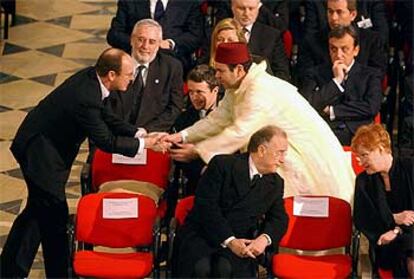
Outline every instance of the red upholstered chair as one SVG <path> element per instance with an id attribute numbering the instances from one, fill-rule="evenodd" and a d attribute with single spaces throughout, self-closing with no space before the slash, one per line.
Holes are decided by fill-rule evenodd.
<path id="1" fill-rule="evenodd" d="M 171 278 L 172 257 L 173 257 L 174 242 L 176 231 L 185 221 L 185 219 L 190 211 L 193 207 L 194 203 L 194 196 L 188 196 L 178 201 L 175 211 L 174 217 L 171 219 L 169 227 L 168 242 L 169 248 L 168 248 L 167 271 L 167 278 Z"/>
<path id="2" fill-rule="evenodd" d="M 79 202 L 76 215 L 74 219 L 74 228 L 70 229 L 71 248 L 71 257 L 73 264 L 73 270 L 76 276 L 83 277 L 106 278 L 142 278 L 147 277 L 154 271 L 154 277 L 158 277 L 159 273 L 158 254 L 157 256 L 160 236 L 159 220 L 155 203 L 152 199 L 142 195 L 126 193 L 93 193 L 82 197 Z M 105 199 L 116 199 L 116 202 L 127 199 L 137 200 L 137 217 L 108 219 L 103 217 L 103 203 Z M 90 246 L 101 246 L 113 248 L 135 247 L 132 252 L 122 253 L 105 252 L 92 250 L 83 250 L 87 243 Z"/>
<path id="3" fill-rule="evenodd" d="M 324 250 L 338 248 L 345 248 L 345 252 L 319 256 L 313 255 L 299 255 L 285 252 L 281 252 L 273 256 L 271 266 L 271 271 L 277 278 L 347 278 L 354 272 L 356 276 L 357 259 L 359 243 L 355 242 L 353 248 L 354 259 L 349 252 L 351 244 L 352 234 L 352 225 L 351 208 L 348 202 L 332 197 L 328 197 L 329 203 L 328 217 L 313 217 L 295 216 L 293 213 L 294 197 L 285 198 L 285 208 L 289 217 L 288 228 L 286 233 L 280 243 L 280 247 L 309 251 Z"/>
<path id="4" fill-rule="evenodd" d="M 393 279 L 394 277 L 392 271 L 393 270 L 387 270 L 379 268 L 378 271 L 378 275 L 380 279 Z"/>
<path id="5" fill-rule="evenodd" d="M 363 167 L 360 164 L 357 158 L 355 153 L 353 152 L 352 151 L 350 146 L 343 146 L 343 148 L 345 152 L 349 152 L 351 153 L 352 167 L 355 173 L 355 175 L 357 175 L 364 171 Z"/>
<path id="6" fill-rule="evenodd" d="M 150 149 L 147 149 L 147 164 L 143 165 L 136 165 L 116 164 L 112 163 L 112 155 L 96 148 L 92 161 L 90 165 L 86 164 L 81 173 L 81 186 L 83 195 L 93 192 L 97 192 L 102 184 L 106 182 L 125 180 L 130 180 L 142 182 L 147 182 L 163 190 L 167 188 L 169 181 L 169 173 L 171 165 L 171 161 L 169 155 L 166 153 L 156 152 Z M 160 216 L 164 216 L 167 208 L 166 202 L 163 200 L 159 203 L 158 210 Z"/>
<path id="7" fill-rule="evenodd" d="M 289 30 L 285 30 L 282 35 L 283 39 L 284 46 L 286 54 L 289 59 L 291 59 L 292 55 L 293 41 L 293 37 L 290 31 Z"/>
<path id="8" fill-rule="evenodd" d="M 134 165 L 116 164 L 112 163 L 112 154 L 104 152 L 98 148 L 94 155 L 91 167 L 91 181 L 92 191 L 96 192 L 103 183 L 116 180 L 128 180 L 126 179 L 149 182 L 163 189 L 167 188 L 168 182 L 168 178 L 171 162 L 168 154 L 166 153 L 156 152 L 150 149 L 147 149 L 147 165 Z"/>

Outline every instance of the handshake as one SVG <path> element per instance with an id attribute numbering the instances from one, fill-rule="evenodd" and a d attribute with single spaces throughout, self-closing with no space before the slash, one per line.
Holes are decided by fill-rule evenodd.
<path id="1" fill-rule="evenodd" d="M 171 159 L 182 162 L 189 162 L 193 160 L 198 158 L 198 154 L 195 149 L 193 144 L 186 143 L 182 143 L 183 139 L 180 133 L 170 134 L 163 132 L 153 132 L 145 135 L 143 138 L 145 142 L 145 147 L 153 150 L 157 152 L 169 152 Z"/>

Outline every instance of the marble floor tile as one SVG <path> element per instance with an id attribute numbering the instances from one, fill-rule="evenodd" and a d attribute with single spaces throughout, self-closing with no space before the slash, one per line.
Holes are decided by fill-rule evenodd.
<path id="1" fill-rule="evenodd" d="M 72 61 L 60 58 L 53 55 L 48 54 L 32 50 L 33 51 L 28 51 L 9 55 L 5 56 L 0 56 L 0 72 L 2 72 L 23 78 L 28 78 L 40 76 L 72 70 L 77 70 L 83 68 L 83 65 L 76 63 Z"/>
<path id="2" fill-rule="evenodd" d="M 10 33 L 9 42 L 17 45 L 33 49 L 42 48 L 55 45 L 72 42 L 89 38 L 91 35 L 81 31 L 65 28 L 61 26 L 49 23 L 43 22 L 36 22 L 34 23 L 17 26 L 10 29 Z M 50 34 L 59 34 L 59 36 L 54 36 Z"/>
<path id="3" fill-rule="evenodd" d="M 1 172 L 14 169 L 18 167 L 19 166 L 15 159 L 14 158 L 9 148 L 10 148 L 11 142 L 9 141 L 1 141 L 0 144 L 0 159 L 1 157 L 0 164 L 0 170 Z M 0 197 L 2 196 L 2 192 L 0 189 Z M 1 118 L 0 121 L 2 121 Z"/>
<path id="4" fill-rule="evenodd" d="M 75 71 L 68 71 L 70 72 L 58 73 L 55 80 L 55 87 L 59 86 L 62 83 L 68 78 L 73 75 L 73 74 L 77 72 Z"/>
<path id="5" fill-rule="evenodd" d="M 63 58 L 81 58 L 92 59 L 97 60 L 97 59 L 102 52 L 104 50 L 110 47 L 107 43 L 70 43 L 66 45 L 62 55 Z"/>
<path id="6" fill-rule="evenodd" d="M 7 202 L 20 199 L 24 199 L 27 198 L 27 190 L 25 181 L 21 179 L 19 179 L 3 174 L 0 173 L 0 184 L 2 188 L 1 195 L 1 201 L 0 203 Z"/>
<path id="7" fill-rule="evenodd" d="M 19 14 L 28 17 L 39 20 L 46 20 L 59 17 L 93 11 L 100 8 L 93 5 L 86 4 L 80 1 L 74 0 L 22 0 L 17 2 L 16 8 Z"/>
<path id="8" fill-rule="evenodd" d="M 29 80 L 20 80 L 2 84 L 0 84 L 0 104 L 15 109 L 20 109 L 30 107 L 37 105 L 39 101 L 49 94 L 53 89 L 53 87 Z"/>
<path id="9" fill-rule="evenodd" d="M 110 26 L 111 21 L 113 17 L 112 15 L 73 15 L 71 23 L 70 28 L 79 30 L 80 29 L 84 30 L 95 29 L 101 29 L 108 30 Z"/>
<path id="10" fill-rule="evenodd" d="M 27 114 L 26 112 L 13 110 L 12 111 L 8 111 L 0 113 L 0 138 L 4 139 L 9 140 L 13 139 L 18 128 L 23 120 Z"/>

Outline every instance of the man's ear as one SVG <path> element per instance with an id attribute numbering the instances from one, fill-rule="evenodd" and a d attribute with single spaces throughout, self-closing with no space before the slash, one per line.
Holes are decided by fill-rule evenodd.
<path id="1" fill-rule="evenodd" d="M 266 148 L 265 147 L 264 145 L 260 144 L 258 147 L 257 154 L 258 152 L 259 157 L 263 157 L 265 153 Z"/>
<path id="2" fill-rule="evenodd" d="M 217 94 L 219 91 L 219 86 L 215 86 L 212 90 L 213 95 L 214 94 Z"/>
<path id="3" fill-rule="evenodd" d="M 237 77 L 243 77 L 246 73 L 244 69 L 243 65 L 239 64 L 237 64 L 235 68 L 235 70 Z"/>
<path id="4" fill-rule="evenodd" d="M 112 82 L 115 80 L 117 74 L 114 72 L 116 71 L 110 70 L 107 75 L 109 81 Z"/>

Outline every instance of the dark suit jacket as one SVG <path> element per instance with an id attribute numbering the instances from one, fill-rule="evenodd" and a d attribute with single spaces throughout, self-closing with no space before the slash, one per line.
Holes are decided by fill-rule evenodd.
<path id="1" fill-rule="evenodd" d="M 384 44 L 388 45 L 389 34 L 389 30 L 386 12 L 385 5 L 383 0 L 359 0 L 357 3 L 357 8 L 358 14 L 354 22 L 359 22 L 363 16 L 365 19 L 370 18 L 373 25 L 371 29 L 378 32 Z M 306 15 L 305 20 L 305 34 L 312 33 L 310 34 L 324 33 L 328 32 L 329 28 L 327 17 L 327 0 L 306 0 L 305 11 Z"/>
<path id="2" fill-rule="evenodd" d="M 262 0 L 263 5 L 260 7 L 258 16 L 257 21 L 277 29 L 283 32 L 288 29 L 289 21 L 289 16 L 288 1 L 284 0 Z M 216 23 L 221 20 L 228 17 L 232 18 L 233 14 L 231 8 L 231 0 L 220 0 L 212 1 L 210 0 L 211 4 L 215 9 L 215 17 Z"/>
<path id="3" fill-rule="evenodd" d="M 163 39 L 173 39 L 176 45 L 174 51 L 176 55 L 186 66 L 191 55 L 200 45 L 202 36 L 202 17 L 200 11 L 199 1 L 173 0 L 169 0 L 164 16 L 160 21 L 163 31 Z M 136 22 L 142 19 L 151 18 L 150 9 L 150 0 L 118 0 L 118 7 L 116 15 L 113 19 L 107 35 L 107 40 L 110 45 L 124 50 L 129 53 L 131 49 L 130 42 L 130 35 Z"/>
<path id="4" fill-rule="evenodd" d="M 140 142 L 133 138 L 136 128 L 118 118 L 103 107 L 101 98 L 102 94 L 94 67 L 89 67 L 73 75 L 40 102 L 26 117 L 18 130 L 11 147 L 11 151 L 22 167 L 24 173 L 38 184 L 52 191 L 56 186 L 66 182 L 67 176 L 81 144 L 88 136 L 98 147 L 107 152 L 115 152 L 130 156 L 135 156 Z M 39 150 L 45 151 L 40 158 L 36 158 Z"/>
<path id="5" fill-rule="evenodd" d="M 211 160 L 197 187 L 194 207 L 187 217 L 186 222 L 181 232 L 178 261 L 179 276 L 186 277 L 191 276 L 193 267 L 197 260 L 222 250 L 229 251 L 221 248 L 220 244 L 229 237 L 233 235 L 237 238 L 245 238 L 252 239 L 256 230 L 260 233 L 266 233 L 271 237 L 273 246 L 277 246 L 287 227 L 287 216 L 284 209 L 283 196 L 284 187 L 283 180 L 277 173 L 264 175 L 252 188 L 250 184 L 248 160 L 248 154 L 240 154 L 238 155 L 218 155 Z M 258 229 L 256 220 L 265 214 L 263 226 Z M 242 258 L 241 262 L 248 264 L 249 260 Z"/>
<path id="6" fill-rule="evenodd" d="M 329 64 L 320 65 L 309 70 L 305 76 L 301 93 L 320 114 L 325 117 L 334 132 L 341 127 L 353 135 L 358 127 L 372 122 L 375 116 L 379 111 L 382 97 L 381 88 L 381 78 L 378 70 L 360 64 L 356 61 L 350 71 L 344 87 L 345 91 L 341 92 L 338 87 L 333 81 L 332 66 Z M 333 105 L 336 120 L 332 121 L 323 113 L 323 109 L 329 105 Z M 340 137 L 338 137 L 342 144 L 350 144 Z"/>
<path id="7" fill-rule="evenodd" d="M 183 94 L 182 67 L 178 60 L 166 54 L 158 53 L 155 59 L 149 65 L 148 73 L 145 86 L 143 90 L 143 94 L 139 112 L 137 119 L 131 120 L 130 115 L 133 103 L 134 93 L 132 83 L 126 92 L 111 92 L 110 96 L 106 102 L 112 111 L 125 120 L 138 127 L 144 127 L 148 132 L 157 131 L 169 131 L 176 118 L 180 113 L 183 107 Z"/>
<path id="8" fill-rule="evenodd" d="M 326 32 L 321 34 L 319 33 L 307 34 L 304 38 L 299 50 L 298 61 L 298 71 L 301 79 L 302 79 L 307 70 L 315 66 L 326 63 L 330 63 L 328 33 Z M 361 64 L 377 68 L 385 75 L 387 65 L 385 48 L 376 32 L 369 30 L 358 28 L 359 36 L 359 42 L 360 50 L 356 60 Z"/>
<path id="9" fill-rule="evenodd" d="M 258 55 L 267 59 L 270 64 L 270 67 L 275 76 L 286 80 L 290 79 L 289 67 L 289 63 L 286 54 L 280 32 L 276 29 L 263 24 L 259 22 L 255 22 L 252 28 L 248 45 L 250 52 L 255 55 Z"/>

